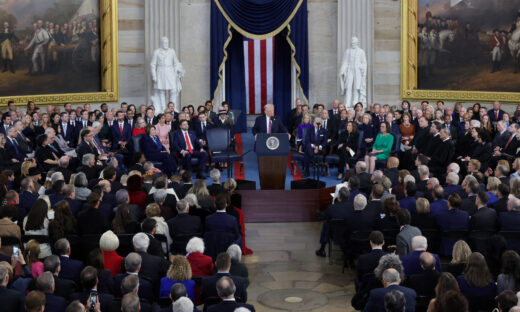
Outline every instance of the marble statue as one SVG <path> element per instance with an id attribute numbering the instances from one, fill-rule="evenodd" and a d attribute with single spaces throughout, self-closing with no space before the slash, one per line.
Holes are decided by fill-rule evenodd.
<path id="1" fill-rule="evenodd" d="M 165 111 L 168 102 L 173 102 L 177 111 L 180 104 L 177 100 L 179 94 L 182 88 L 180 79 L 184 76 L 185 70 L 177 57 L 174 49 L 169 48 L 169 41 L 167 37 L 161 37 L 161 47 L 155 50 L 153 54 L 150 66 L 153 84 L 154 92 L 152 100 L 157 112 L 162 113 Z M 167 102 L 167 91 L 169 91 L 169 101 Z"/>
<path id="2" fill-rule="evenodd" d="M 353 107 L 357 102 L 361 102 L 366 107 L 366 89 L 367 69 L 367 65 L 365 53 L 360 47 L 360 43 L 358 37 L 352 37 L 351 43 L 351 47 L 345 51 L 339 75 L 341 87 L 341 95 L 345 95 L 344 103 L 346 107 Z"/>

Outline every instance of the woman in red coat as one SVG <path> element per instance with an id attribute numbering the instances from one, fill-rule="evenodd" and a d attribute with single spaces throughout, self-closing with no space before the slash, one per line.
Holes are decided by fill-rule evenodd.
<path id="1" fill-rule="evenodd" d="M 203 254 L 205 248 L 203 239 L 196 237 L 192 237 L 189 241 L 186 247 L 187 256 L 186 257 L 190 264 L 192 271 L 192 276 L 211 276 L 214 274 L 214 270 L 212 258 L 208 256 Z"/>
<path id="2" fill-rule="evenodd" d="M 99 242 L 101 251 L 102 249 L 104 260 L 104 266 L 106 270 L 110 270 L 112 276 L 122 273 L 121 270 L 121 266 L 123 258 L 117 254 L 116 250 L 119 246 L 119 240 L 117 236 L 113 232 L 109 230 L 102 235 Z"/>
<path id="3" fill-rule="evenodd" d="M 127 183 L 127 190 L 129 194 L 129 204 L 134 204 L 140 206 L 138 207 L 144 210 L 146 203 L 146 197 L 147 197 L 146 193 L 142 191 L 142 180 L 141 176 L 137 175 L 133 175 L 128 178 Z"/>

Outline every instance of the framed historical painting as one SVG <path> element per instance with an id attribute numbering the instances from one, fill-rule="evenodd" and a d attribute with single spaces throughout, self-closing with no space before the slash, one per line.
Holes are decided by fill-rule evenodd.
<path id="1" fill-rule="evenodd" d="M 30 100 L 38 104 L 48 104 L 96 102 L 111 102 L 118 101 L 118 33 L 117 0 L 0 0 L 0 106 L 6 105 L 9 100 L 13 100 L 17 104 L 24 105 Z"/>
<path id="2" fill-rule="evenodd" d="M 520 0 L 402 0 L 401 49 L 401 95 L 403 99 L 437 99 L 459 101 L 491 101 L 520 102 Z"/>

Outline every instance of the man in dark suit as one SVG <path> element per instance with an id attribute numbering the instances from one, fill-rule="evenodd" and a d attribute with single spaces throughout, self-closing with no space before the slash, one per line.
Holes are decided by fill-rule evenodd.
<path id="1" fill-rule="evenodd" d="M 17 133 L 17 132 L 14 126 L 10 126 L 7 130 L 7 134 L 5 137 L 6 141 L 5 145 L 5 149 L 10 158 L 11 159 L 21 163 L 23 162 L 26 156 L 21 149 L 17 140 L 16 141 Z"/>
<path id="2" fill-rule="evenodd" d="M 175 131 L 173 148 L 178 155 L 179 155 L 180 161 L 182 160 L 185 169 L 191 171 L 192 171 L 191 158 L 193 157 L 198 158 L 199 162 L 199 169 L 198 176 L 201 178 L 205 178 L 205 173 L 206 165 L 208 160 L 208 156 L 207 152 L 203 149 L 201 144 L 194 132 L 189 130 L 189 125 L 187 120 L 183 120 L 180 124 L 180 130 L 176 132 Z"/>
<path id="3" fill-rule="evenodd" d="M 233 240 L 237 245 L 241 246 L 242 238 L 238 227 L 238 223 L 236 218 L 226 212 L 226 208 L 227 208 L 229 204 L 226 193 L 222 193 L 216 196 L 215 202 L 216 212 L 206 217 L 205 226 L 205 232 L 224 232 L 229 234 L 233 236 Z"/>
<path id="4" fill-rule="evenodd" d="M 384 187 L 380 184 L 377 184 L 373 185 L 372 190 L 370 194 L 370 199 L 367 204 L 366 210 L 377 214 L 381 214 L 382 212 L 382 208 L 383 202 L 381 199 L 384 193 Z"/>
<path id="5" fill-rule="evenodd" d="M 444 190 L 442 186 L 438 185 L 436 185 L 433 189 L 432 194 L 433 200 L 430 205 L 430 215 L 434 215 L 435 216 L 445 212 L 448 211 L 448 207 L 447 200 L 444 199 Z"/>
<path id="6" fill-rule="evenodd" d="M 79 201 L 75 199 L 75 190 L 74 186 L 67 184 L 65 185 L 64 185 L 62 189 L 62 193 L 65 198 L 65 199 L 69 204 L 70 209 L 73 215 L 76 217 L 82 208 L 82 203 Z"/>
<path id="7" fill-rule="evenodd" d="M 422 236 L 416 236 L 412 238 L 412 252 L 406 256 L 401 258 L 404 270 L 405 275 L 417 274 L 421 273 L 423 269 L 421 268 L 420 257 L 422 254 L 426 252 L 428 246 L 426 237 Z M 431 254 L 436 261 L 435 269 L 439 272 L 441 272 L 441 264 L 439 256 L 435 254 Z"/>
<path id="8" fill-rule="evenodd" d="M 88 129 L 86 129 L 80 132 L 80 136 L 82 141 L 78 146 L 76 149 L 77 156 L 80 161 L 82 161 L 83 157 L 83 155 L 88 154 L 92 154 L 96 156 L 98 155 L 97 149 L 93 146 L 92 142 L 93 138 L 93 133 Z"/>
<path id="9" fill-rule="evenodd" d="M 9 274 L 8 270 L 5 266 L 0 264 L 0 300 L 3 311 L 24 312 L 24 305 L 22 295 L 17 291 L 9 289 L 7 287 L 9 280 Z"/>
<path id="10" fill-rule="evenodd" d="M 81 280 L 82 292 L 77 292 L 72 294 L 70 299 L 71 301 L 78 300 L 83 303 L 86 303 L 91 293 L 92 294 L 96 294 L 99 302 L 101 311 L 111 311 L 110 307 L 112 302 L 114 298 L 111 294 L 99 293 L 97 289 L 98 285 L 98 279 L 96 267 L 88 266 L 81 271 L 80 280 Z"/>
<path id="11" fill-rule="evenodd" d="M 174 185 L 174 189 L 179 198 L 184 198 L 190 188 L 193 186 L 192 181 L 192 172 L 189 170 L 185 170 L 181 175 L 181 181 L 182 182 L 175 186 Z"/>
<path id="12" fill-rule="evenodd" d="M 398 170 L 399 163 L 399 159 L 396 157 L 394 157 L 393 156 L 388 158 L 387 163 L 387 169 L 384 170 L 383 174 L 387 177 L 389 178 L 392 183 L 392 187 L 398 184 L 399 182 L 399 168 Z"/>
<path id="13" fill-rule="evenodd" d="M 508 211 L 500 213 L 499 217 L 500 231 L 520 231 L 520 199 L 516 198 L 511 198 L 508 203 Z"/>
<path id="14" fill-rule="evenodd" d="M 33 152 L 33 144 L 30 140 L 30 139 L 26 137 L 23 133 L 24 128 L 25 128 L 22 122 L 23 121 L 18 120 L 14 122 L 14 126 L 17 132 L 17 134 L 16 138 L 18 143 L 19 143 L 19 147 L 23 154 L 28 154 L 32 152 Z"/>
<path id="15" fill-rule="evenodd" d="M 487 207 L 487 203 L 489 199 L 489 195 L 483 191 L 479 191 L 475 199 L 475 204 L 477 208 L 476 212 L 471 216 L 469 223 L 469 230 L 471 231 L 488 232 L 489 234 L 497 232 L 497 214 L 495 210 Z"/>
<path id="16" fill-rule="evenodd" d="M 188 297 L 186 288 L 183 284 L 179 283 L 177 283 L 172 286 L 169 297 L 173 303 L 177 302 L 179 299 L 183 300 L 185 300 L 181 298 L 186 298 L 189 300 L 191 300 L 186 297 Z M 161 309 L 160 312 L 170 312 L 174 309 L 172 305 L 168 305 L 168 306 Z M 200 312 L 200 310 L 199 310 L 194 306 L 193 308 L 193 312 Z"/>
<path id="17" fill-rule="evenodd" d="M 360 189 L 363 193 L 368 194 L 371 192 L 373 183 L 372 184 L 371 178 L 371 174 L 370 174 L 366 172 L 367 168 L 366 163 L 363 161 L 358 161 L 356 164 L 355 168 L 356 176 L 359 178 L 360 182 Z"/>
<path id="18" fill-rule="evenodd" d="M 78 283 L 80 279 L 80 274 L 83 268 L 83 264 L 81 261 L 70 259 L 71 250 L 69 241 L 65 238 L 61 238 L 54 243 L 54 248 L 56 253 L 60 259 L 60 270 L 57 277 L 61 278 L 71 280 Z"/>
<path id="19" fill-rule="evenodd" d="M 353 205 L 353 209 L 349 209 L 347 216 L 345 219 L 346 230 L 350 233 L 357 231 L 365 231 L 373 229 L 377 223 L 380 218 L 380 214 L 375 211 L 366 209 L 367 205 L 367 198 L 362 194 L 358 194 L 354 199 Z"/>
<path id="20" fill-rule="evenodd" d="M 421 236 L 422 234 L 420 229 L 414 226 L 410 226 L 411 217 L 410 212 L 405 209 L 400 209 L 397 214 L 398 223 L 400 227 L 400 231 L 396 237 L 397 253 L 400 257 L 404 257 L 412 252 L 412 238 L 416 236 Z"/>
<path id="21" fill-rule="evenodd" d="M 223 301 L 215 305 L 211 306 L 206 310 L 209 312 L 231 312 L 236 311 L 235 309 L 242 307 L 248 309 L 248 311 L 254 312 L 255 310 L 253 306 L 245 303 L 240 303 L 236 301 L 234 296 L 236 289 L 235 283 L 232 278 L 227 276 L 223 276 L 218 280 L 216 284 L 216 289 L 218 295 Z"/>
<path id="22" fill-rule="evenodd" d="M 221 174 L 219 170 L 215 168 L 210 171 L 210 177 L 212 181 L 212 185 L 207 186 L 208 190 L 209 191 L 211 196 L 216 196 L 220 193 L 223 192 L 223 188 L 221 184 Z"/>
<path id="23" fill-rule="evenodd" d="M 340 115 L 339 106 L 340 103 L 338 99 L 335 99 L 332 103 L 332 107 L 329 111 L 328 109 L 328 114 L 331 119 L 333 118 L 340 119 Z"/>
<path id="24" fill-rule="evenodd" d="M 204 301 L 209 298 L 213 298 L 218 297 L 217 288 L 216 286 L 218 281 L 224 276 L 228 277 L 232 279 L 236 287 L 235 298 L 241 302 L 247 302 L 247 298 L 246 281 L 241 277 L 236 276 L 232 276 L 229 272 L 231 265 L 231 261 L 230 256 L 226 253 L 219 253 L 216 259 L 215 264 L 217 270 L 216 274 L 210 277 L 206 277 L 202 279 L 201 290 L 201 300 Z"/>
<path id="25" fill-rule="evenodd" d="M 435 288 L 441 273 L 436 267 L 440 267 L 439 259 L 427 252 L 422 252 L 419 258 L 420 266 L 421 270 L 417 274 L 407 275 L 404 285 L 416 291 L 418 297 L 419 297 L 416 303 L 416 309 L 421 309 L 425 311 L 431 299 L 435 298 Z"/>
<path id="26" fill-rule="evenodd" d="M 127 273 L 118 274 L 113 277 L 113 295 L 117 298 L 122 297 L 121 286 L 122 281 L 126 276 L 133 275 L 138 275 L 141 268 L 142 260 L 140 255 L 134 252 L 127 255 L 124 259 L 124 266 Z M 149 281 L 139 277 L 139 287 L 138 294 L 139 298 L 149 300 L 147 301 L 153 302 L 154 298 L 152 285 Z"/>
<path id="27" fill-rule="evenodd" d="M 489 205 L 489 207 L 494 209 L 498 215 L 503 212 L 509 211 L 508 210 L 508 199 L 510 191 L 509 186 L 508 184 L 501 183 L 500 185 L 499 183 L 497 195 L 499 199 L 495 202 L 494 203 Z"/>
<path id="28" fill-rule="evenodd" d="M 464 191 L 468 194 L 466 198 L 463 199 L 461 205 L 460 209 L 461 209 L 467 212 L 471 216 L 477 211 L 477 207 L 475 202 L 477 193 L 479 192 L 480 188 L 479 183 L 476 181 L 471 181 L 467 182 L 466 179 L 465 179 L 462 185 Z"/>
<path id="29" fill-rule="evenodd" d="M 274 115 L 274 105 L 270 104 L 264 105 L 264 111 L 265 115 L 260 116 L 256 118 L 254 126 L 252 132 L 255 137 L 259 133 L 286 133 L 288 132 L 287 128 L 283 125 L 282 121 Z"/>
<path id="30" fill-rule="evenodd" d="M 204 112 L 198 115 L 198 120 L 194 122 L 193 127 L 197 137 L 201 142 L 199 143 L 204 147 L 206 147 L 206 140 L 207 142 L 206 134 L 206 130 L 214 126 L 212 124 L 208 122 L 207 118 L 207 114 Z"/>
<path id="31" fill-rule="evenodd" d="M 448 129 L 442 129 L 437 137 L 439 137 L 440 141 L 436 146 L 435 149 L 429 157 L 429 161 L 428 165 L 434 175 L 438 177 L 442 173 L 452 160 L 454 153 L 454 149 L 452 141 Z M 431 125 L 434 127 L 435 123 Z"/>
<path id="32" fill-rule="evenodd" d="M 201 235 L 202 229 L 200 218 L 196 216 L 189 215 L 189 203 L 185 200 L 181 200 L 176 203 L 177 216 L 167 221 L 168 226 L 170 235 L 173 240 L 175 236 L 180 235 L 197 234 Z"/>
<path id="33" fill-rule="evenodd" d="M 134 274 L 131 274 L 124 276 L 120 283 L 120 296 L 115 298 L 111 305 L 111 311 L 134 311 L 133 309 L 138 304 L 141 312 L 154 312 L 158 311 L 159 307 L 157 304 L 150 300 L 141 297 L 139 294 L 141 290 L 142 284 L 143 279 Z M 128 301 L 129 297 L 132 297 L 132 302 Z M 132 307 L 132 309 L 128 310 L 129 307 Z M 143 280 L 146 281 L 150 285 L 149 281 Z M 116 276 L 122 276 L 120 274 Z"/>
<path id="34" fill-rule="evenodd" d="M 157 221 L 152 218 L 146 218 L 141 224 L 141 228 L 142 232 L 148 236 L 150 243 L 147 252 L 152 255 L 158 256 L 164 258 L 166 257 L 162 247 L 162 243 L 154 237 L 157 229 Z"/>
<path id="35" fill-rule="evenodd" d="M 450 136 L 453 141 L 456 141 L 459 135 L 459 124 L 452 120 L 452 116 L 448 115 L 443 116 L 444 122 L 443 128 L 447 129 Z"/>
<path id="36" fill-rule="evenodd" d="M 118 111 L 116 115 L 117 115 L 117 122 L 113 124 L 112 129 L 112 138 L 113 136 L 112 148 L 113 150 L 126 149 L 128 144 L 131 140 L 132 136 L 132 131 L 130 125 L 125 122 L 124 117 L 125 119 L 123 111 Z"/>
<path id="37" fill-rule="evenodd" d="M 55 287 L 55 283 L 53 275 L 51 272 L 44 272 L 37 278 L 36 283 L 37 289 L 45 293 L 45 309 L 48 311 L 65 312 L 67 305 L 67 300 L 62 297 L 54 295 Z"/>
<path id="38" fill-rule="evenodd" d="M 87 204 L 88 208 L 80 213 L 78 216 L 78 223 L 80 232 L 82 235 L 89 234 L 102 234 L 109 229 L 107 218 L 99 211 L 99 207 L 101 202 L 102 196 L 96 192 L 92 192 L 87 198 Z"/>
<path id="39" fill-rule="evenodd" d="M 494 150 L 501 149 L 504 147 L 509 138 L 510 134 L 508 130 L 507 131 L 507 126 L 504 121 L 500 120 L 497 124 L 496 128 L 497 132 L 494 137 L 492 143 Z"/>
<path id="40" fill-rule="evenodd" d="M 369 239 L 371 248 L 370 252 L 359 256 L 356 268 L 356 286 L 361 281 L 366 274 L 372 273 L 379 263 L 379 259 L 386 253 L 382 250 L 384 243 L 384 236 L 382 232 L 378 231 L 372 231 L 369 236 Z"/>
<path id="41" fill-rule="evenodd" d="M 152 107 L 148 107 L 146 110 L 146 116 L 142 117 L 144 118 L 147 125 L 153 125 L 157 124 L 158 120 L 156 116 L 155 115 L 154 110 Z"/>
<path id="42" fill-rule="evenodd" d="M 45 295 L 42 291 L 33 290 L 28 293 L 25 298 L 25 302 L 24 304 L 25 308 L 25 312 L 40 312 L 44 310 L 45 308 L 46 300 Z M 4 307 L 2 308 L 10 308 L 8 307 L 2 306 Z M 14 311 L 16 310 L 11 310 Z"/>
<path id="43" fill-rule="evenodd" d="M 416 200 L 415 196 L 417 189 L 415 183 L 409 181 L 405 184 L 404 193 L 405 197 L 403 199 L 399 200 L 399 204 L 402 209 L 407 209 L 410 213 L 415 214 L 416 212 Z"/>
<path id="44" fill-rule="evenodd" d="M 67 141 L 69 146 L 72 147 L 76 146 L 76 136 L 77 132 L 74 126 L 69 123 L 69 114 L 66 112 L 62 112 L 60 115 L 62 131 L 62 137 Z"/>
<path id="45" fill-rule="evenodd" d="M 400 275 L 398 271 L 392 268 L 389 268 L 383 272 L 382 277 L 383 288 L 377 288 L 370 291 L 370 293 L 367 304 L 363 310 L 363 312 L 385 312 L 385 295 L 393 290 L 397 290 L 403 293 L 405 297 L 406 305 L 405 312 L 411 312 L 415 311 L 416 299 L 416 292 L 412 289 L 405 287 L 399 285 L 401 281 Z"/>
<path id="46" fill-rule="evenodd" d="M 24 217 L 31 209 L 35 201 L 37 200 L 38 196 L 34 194 L 35 188 L 34 190 L 34 185 L 33 181 L 29 178 L 24 178 L 21 182 L 20 186 L 21 192 L 19 195 L 19 214 L 23 214 Z"/>
<path id="47" fill-rule="evenodd" d="M 458 183 L 460 178 L 458 174 L 454 172 L 449 172 L 446 176 L 446 185 L 444 188 L 444 195 L 446 199 L 449 195 L 454 194 L 459 194 L 464 191 L 461 186 L 462 185 L 458 185 Z"/>
<path id="48" fill-rule="evenodd" d="M 53 295 L 61 297 L 67 300 L 71 297 L 69 296 L 76 291 L 76 285 L 74 281 L 58 277 L 61 270 L 60 259 L 57 255 L 51 255 L 44 260 L 44 271 L 48 271 L 53 275 L 54 279 L 54 290 Z"/>
<path id="49" fill-rule="evenodd" d="M 305 144 L 304 148 L 305 152 L 305 170 L 304 177 L 309 176 L 309 169 L 314 161 L 321 162 L 321 159 L 325 153 L 327 146 L 328 135 L 326 129 L 322 127 L 322 121 L 320 117 L 316 117 L 314 121 L 314 127 L 309 129 L 306 133 Z"/>
<path id="50" fill-rule="evenodd" d="M 495 148 L 492 159 L 492 166 L 501 159 L 513 160 L 517 154 L 517 150 L 520 145 L 520 140 L 518 140 L 518 129 L 520 129 L 520 125 L 514 123 L 509 126 L 509 131 L 508 136 L 504 145 L 502 148 Z"/>
<path id="51" fill-rule="evenodd" d="M 337 140 L 338 136 L 338 130 L 337 128 L 339 125 L 336 119 L 330 117 L 327 110 L 323 110 L 320 115 L 322 127 L 324 129 L 327 131 L 327 143 L 335 142 Z M 327 153 L 328 151 L 328 146 L 326 151 Z"/>
<path id="52" fill-rule="evenodd" d="M 144 233 L 136 233 L 133 238 L 133 245 L 135 252 L 141 256 L 141 266 L 139 276 L 146 277 L 151 280 L 153 289 L 155 294 L 159 294 L 160 284 L 160 279 L 165 276 L 169 267 L 170 263 L 163 258 L 149 254 L 147 251 L 149 247 L 150 243 L 149 237 Z"/>
<path id="53" fill-rule="evenodd" d="M 8 130 L 12 123 L 11 118 L 9 114 L 4 114 L 2 120 L 3 122 L 1 126 L 0 127 L 0 133 L 4 134 L 4 136 L 7 136 Z"/>
<path id="54" fill-rule="evenodd" d="M 493 108 L 488 110 L 487 114 L 488 114 L 489 117 L 491 122 L 494 123 L 498 122 L 498 121 L 502 120 L 503 116 L 505 112 L 502 110 L 501 109 L 501 105 L 499 101 L 495 101 L 493 104 Z"/>
<path id="55" fill-rule="evenodd" d="M 469 215 L 466 211 L 459 209 L 461 205 L 462 200 L 458 194 L 453 194 L 448 197 L 448 211 L 437 216 L 437 222 L 441 231 L 441 232 L 452 231 L 467 231 L 469 226 Z M 455 240 L 450 238 L 442 238 L 441 243 L 441 249 L 440 251 L 442 255 L 451 255 L 453 245 L 455 242 Z"/>
<path id="56" fill-rule="evenodd" d="M 349 191 L 347 187 L 343 187 L 338 191 L 338 195 L 335 202 L 324 211 L 320 214 L 325 221 L 323 224 L 320 236 L 320 249 L 316 250 L 315 254 L 321 257 L 326 257 L 325 249 L 331 235 L 330 230 L 329 220 L 334 219 L 345 219 L 349 216 L 349 212 L 353 210 L 353 204 L 349 200 Z"/>

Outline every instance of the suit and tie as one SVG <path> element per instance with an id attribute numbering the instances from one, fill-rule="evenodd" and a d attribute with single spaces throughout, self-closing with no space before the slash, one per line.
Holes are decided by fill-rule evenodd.
<path id="1" fill-rule="evenodd" d="M 412 252 L 406 256 L 401 258 L 401 260 L 404 270 L 405 275 L 420 274 L 423 270 L 420 263 L 420 255 L 426 250 L 417 250 Z M 436 259 L 435 268 L 438 272 L 442 272 L 441 267 L 440 257 L 436 254 L 432 253 L 432 256 Z"/>
<path id="2" fill-rule="evenodd" d="M 128 144 L 131 140 L 132 134 L 132 130 L 130 126 L 130 125 L 125 122 L 118 122 L 120 121 L 113 123 L 112 130 L 112 138 L 113 136 L 112 149 L 116 150 L 120 148 L 120 143 L 123 141 L 127 143 Z"/>
<path id="3" fill-rule="evenodd" d="M 237 245 L 241 246 L 241 235 L 238 226 L 237 219 L 231 215 L 226 213 L 225 211 L 218 211 L 206 217 L 205 224 L 205 232 L 223 232 L 231 234 L 234 236 L 234 241 Z"/>
<path id="4" fill-rule="evenodd" d="M 59 256 L 61 265 L 61 270 L 58 276 L 60 278 L 71 280 L 76 282 L 80 282 L 79 281 L 80 274 L 83 268 L 83 263 L 80 261 L 71 259 L 67 256 Z"/>
<path id="5" fill-rule="evenodd" d="M 256 118 L 254 126 L 252 130 L 253 135 L 255 135 L 259 133 L 287 133 L 288 131 L 286 127 L 285 127 L 280 119 L 275 116 L 269 119 L 270 123 L 268 124 L 267 115 L 263 115 Z M 270 124 L 271 129 L 269 130 L 268 126 Z"/>
<path id="6" fill-rule="evenodd" d="M 167 152 L 157 136 L 143 135 L 141 142 L 141 148 L 144 152 L 145 156 L 147 160 L 152 161 L 161 162 L 164 171 L 170 176 L 176 171 L 177 165 L 173 157 Z"/>
<path id="7" fill-rule="evenodd" d="M 413 289 L 394 284 L 392 284 L 384 288 L 377 288 L 370 291 L 370 293 L 367 304 L 363 310 L 363 312 L 385 312 L 384 298 L 386 294 L 394 290 L 400 291 L 404 294 L 406 303 L 405 310 L 407 312 L 414 312 L 416 303 L 416 293 Z"/>
<path id="8" fill-rule="evenodd" d="M 309 128 L 306 132 L 305 144 L 304 148 L 305 152 L 305 171 L 307 175 L 312 162 L 318 157 L 317 162 L 321 162 L 321 158 L 324 154 L 327 146 L 327 142 L 328 136 L 327 131 L 323 128 L 318 129 L 314 127 L 315 128 Z M 318 151 L 319 152 L 315 153 L 315 147 L 318 147 Z"/>
<path id="9" fill-rule="evenodd" d="M 491 122 L 497 122 L 501 120 L 502 120 L 503 116 L 505 112 L 502 110 L 501 109 L 497 110 L 490 109 L 487 113 L 489 117 Z"/>
<path id="10" fill-rule="evenodd" d="M 174 140 L 173 145 L 175 152 L 179 154 L 179 157 L 183 158 L 184 165 L 186 169 L 191 171 L 192 167 L 191 162 L 192 157 L 198 158 L 199 162 L 199 168 L 200 172 L 204 172 L 206 168 L 206 164 L 208 160 L 208 155 L 206 151 L 201 151 L 202 147 L 196 135 L 193 131 L 187 130 L 179 130 L 174 133 Z M 185 156 L 182 156 L 181 151 L 188 151 Z"/>
<path id="11" fill-rule="evenodd" d="M 98 152 L 96 148 L 90 143 L 86 141 L 84 141 L 80 143 L 76 149 L 76 153 L 79 160 L 82 160 L 83 155 L 88 154 L 94 154 L 96 157 L 98 154 Z"/>
<path id="12" fill-rule="evenodd" d="M 247 285 L 246 281 L 242 277 L 234 276 L 228 273 L 217 273 L 210 277 L 206 277 L 202 279 L 201 288 L 201 295 L 200 295 L 202 302 L 208 298 L 213 297 L 218 297 L 216 289 L 216 285 L 219 279 L 224 276 L 227 276 L 231 278 L 235 284 L 236 288 L 235 294 L 235 298 L 239 299 L 243 302 L 247 302 Z"/>
<path id="13" fill-rule="evenodd" d="M 153 302 L 154 298 L 152 285 L 151 282 L 140 277 L 139 278 L 139 287 L 138 294 L 139 298 L 149 300 L 147 301 Z M 124 278 L 132 274 L 129 273 L 125 273 L 123 274 L 118 274 L 113 277 L 113 295 L 117 298 L 122 297 L 121 288 L 121 284 Z"/>
<path id="14" fill-rule="evenodd" d="M 75 146 L 76 136 L 76 131 L 74 127 L 68 123 L 61 123 L 62 131 L 62 135 L 65 140 L 69 142 L 69 146 Z"/>
<path id="15" fill-rule="evenodd" d="M 26 156 L 21 149 L 19 145 L 19 144 L 15 138 L 10 138 L 6 136 L 6 140 L 5 149 L 9 155 L 11 159 L 13 158 L 18 160 L 19 162 L 23 162 Z"/>

